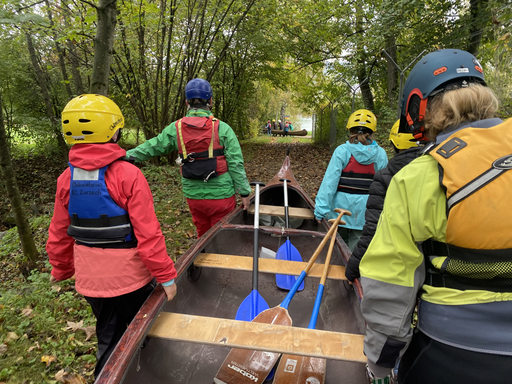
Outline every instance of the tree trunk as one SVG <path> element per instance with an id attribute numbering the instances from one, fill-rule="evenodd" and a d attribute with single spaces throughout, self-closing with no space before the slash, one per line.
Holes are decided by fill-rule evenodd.
<path id="1" fill-rule="evenodd" d="M 397 60 L 396 40 L 394 35 L 390 35 L 386 40 L 386 51 L 392 59 L 391 61 L 386 55 L 387 67 L 387 79 L 388 99 L 389 107 L 393 109 L 396 104 L 398 88 L 398 70 L 395 64 Z"/>
<path id="2" fill-rule="evenodd" d="M 53 38 L 57 55 L 58 56 L 59 64 L 63 78 L 66 90 L 70 99 L 73 95 L 71 88 L 65 64 L 64 58 L 63 51 L 59 42 L 58 41 L 56 36 L 54 34 Z M 53 18 L 48 0 L 45 0 L 45 4 L 47 8 L 47 15 L 49 20 L 50 26 L 53 30 L 54 25 Z"/>
<path id="3" fill-rule="evenodd" d="M 363 61 L 361 61 L 358 73 L 358 78 L 360 86 L 363 102 L 365 108 L 371 111 L 375 111 L 373 96 L 369 83 L 369 76 L 366 71 L 365 64 L 367 64 Z"/>
<path id="4" fill-rule="evenodd" d="M 96 9 L 98 19 L 96 36 L 94 40 L 94 56 L 92 76 L 91 93 L 100 94 L 106 96 L 108 95 L 110 68 L 111 64 L 117 18 L 117 0 L 100 0 Z"/>
<path id="5" fill-rule="evenodd" d="M 31 35 L 29 32 L 25 32 L 26 39 L 30 57 L 35 74 L 42 93 L 45 104 L 46 114 L 51 123 L 55 133 L 59 146 L 61 149 L 65 161 L 68 162 L 68 147 L 62 135 L 60 124 L 55 115 L 47 83 L 46 78 L 38 62 L 36 52 L 33 44 Z"/>
<path id="6" fill-rule="evenodd" d="M 361 37 L 358 41 L 357 46 L 358 55 L 357 64 L 357 74 L 364 106 L 369 110 L 374 111 L 374 106 L 373 95 L 369 83 L 370 83 L 369 74 L 367 74 L 366 65 L 367 65 L 365 49 L 364 32 L 365 28 L 363 26 L 363 17 L 362 12 L 356 12 L 356 25 L 357 31 L 362 31 Z"/>
<path id="7" fill-rule="evenodd" d="M 472 54 L 476 56 L 478 54 L 486 22 L 491 21 L 491 15 L 488 9 L 488 0 L 470 0 L 470 16 L 471 18 L 469 24 L 469 41 L 467 51 Z"/>
<path id="8" fill-rule="evenodd" d="M 338 110 L 337 108 L 333 106 L 331 110 L 330 123 L 330 130 L 329 141 L 331 152 L 333 152 L 336 146 L 337 126 L 337 120 Z"/>
<path id="9" fill-rule="evenodd" d="M 2 99 L 0 93 L 0 165 L 7 192 L 12 208 L 22 247 L 23 253 L 29 261 L 20 266 L 22 273 L 26 276 L 29 271 L 35 267 L 35 262 L 39 256 L 32 234 L 28 220 L 23 209 L 23 204 L 13 169 L 11 160 L 9 147 L 7 142 L 2 110 Z"/>
<path id="10" fill-rule="evenodd" d="M 81 75 L 79 70 L 80 66 L 77 53 L 76 46 L 71 40 L 67 39 L 66 43 L 69 53 L 68 57 L 71 65 L 71 71 L 76 93 L 76 95 L 81 95 L 85 93 Z M 62 0 L 62 7 L 64 10 L 63 14 L 65 26 L 69 28 L 70 24 L 69 19 L 70 11 L 67 5 L 67 1 Z"/>

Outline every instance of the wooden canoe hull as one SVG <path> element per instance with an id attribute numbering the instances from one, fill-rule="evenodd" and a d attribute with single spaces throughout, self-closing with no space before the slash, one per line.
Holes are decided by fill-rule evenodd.
<path id="1" fill-rule="evenodd" d="M 304 129 L 303 130 L 293 131 L 288 131 L 288 135 L 291 136 L 306 136 L 308 135 L 308 131 Z M 271 130 L 272 135 L 284 135 L 284 130 L 273 130 L 275 129 Z"/>
<path id="2" fill-rule="evenodd" d="M 194 267 L 194 261 L 202 254 L 226 254 L 252 258 L 253 246 L 253 215 L 245 213 L 238 207 L 199 239 L 176 263 L 178 294 L 173 301 L 167 302 L 163 289 L 159 285 L 143 306 L 119 343 L 98 379 L 96 384 L 137 383 L 168 383 L 185 384 L 212 383 L 214 377 L 231 349 L 223 345 L 171 340 L 151 337 L 144 348 L 140 347 L 161 311 L 189 315 L 226 319 L 234 319 L 240 303 L 250 293 L 252 284 L 251 271 L 222 268 Z M 364 320 L 361 315 L 359 306 L 362 291 L 358 281 L 352 287 L 345 281 L 337 279 L 327 279 L 316 329 L 321 330 L 360 335 L 364 335 Z M 292 243 L 301 253 L 303 261 L 307 262 L 321 241 L 330 226 L 325 220 L 319 224 L 313 219 L 305 219 L 299 228 L 283 230 L 275 227 L 260 226 L 260 246 L 276 251 L 288 235 Z M 283 188 L 279 178 L 289 178 L 288 189 L 289 207 L 313 209 L 314 203 L 298 184 L 292 173 L 288 156 L 282 168 L 261 191 L 261 204 L 283 206 Z M 296 294 L 288 309 L 294 327 L 307 328 L 312 311 L 319 281 L 318 277 L 306 277 L 304 290 Z M 367 384 L 363 363 L 327 359 L 326 383 L 339 383 L 340 377 L 350 384 Z M 277 289 L 274 275 L 270 273 L 259 273 L 259 291 L 272 309 L 280 304 L 288 292 Z M 330 264 L 340 266 L 346 265 L 349 255 L 348 248 L 338 235 Z M 326 246 L 315 263 L 324 263 L 327 250 Z"/>

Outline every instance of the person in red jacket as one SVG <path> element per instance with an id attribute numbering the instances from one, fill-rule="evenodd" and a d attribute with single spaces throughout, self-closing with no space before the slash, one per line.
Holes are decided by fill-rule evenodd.
<path id="1" fill-rule="evenodd" d="M 155 280 L 162 285 L 169 301 L 178 293 L 174 279 L 178 276 L 173 261 L 167 254 L 165 240 L 154 211 L 152 194 L 144 175 L 135 165 L 123 160 L 127 152 L 117 145 L 124 119 L 118 106 L 108 98 L 100 95 L 87 94 L 71 99 L 62 112 L 62 126 L 65 139 L 70 144 L 74 144 L 69 153 L 69 167 L 58 177 L 54 211 L 49 230 L 49 236 L 46 248 L 52 268 L 50 282 L 57 282 L 76 276 L 75 289 L 86 298 L 97 320 L 96 331 L 98 340 L 97 363 L 94 373 L 97 377 L 129 324 L 155 286 Z"/>

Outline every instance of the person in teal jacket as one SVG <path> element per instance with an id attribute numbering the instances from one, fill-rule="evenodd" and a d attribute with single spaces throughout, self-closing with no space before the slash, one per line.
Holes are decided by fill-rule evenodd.
<path id="1" fill-rule="evenodd" d="M 389 162 L 385 150 L 378 145 L 374 139 L 374 134 L 376 130 L 376 116 L 369 110 L 357 110 L 348 119 L 347 127 L 350 135 L 347 142 L 337 147 L 333 154 L 316 197 L 314 214 L 317 220 L 336 218 L 334 208 L 341 208 L 350 211 L 353 215 L 344 217 L 345 225 L 340 226 L 338 231 L 352 252 L 361 236 L 365 220 L 366 205 L 369 194 L 369 188 L 375 172 L 386 167 Z"/>
<path id="2" fill-rule="evenodd" d="M 193 79 L 187 85 L 185 89 L 188 111 L 185 117 L 169 125 L 157 136 L 131 150 L 127 151 L 127 156 L 133 158 L 138 162 L 146 160 L 154 156 L 165 155 L 173 151 L 178 151 L 180 155 L 176 162 L 181 165 L 183 191 L 190 209 L 194 223 L 200 237 L 236 206 L 235 193 L 240 194 L 244 211 L 248 208 L 251 189 L 245 172 L 243 156 L 237 137 L 229 125 L 213 117 L 211 110 L 213 99 L 213 92 L 210 84 L 205 79 Z"/>

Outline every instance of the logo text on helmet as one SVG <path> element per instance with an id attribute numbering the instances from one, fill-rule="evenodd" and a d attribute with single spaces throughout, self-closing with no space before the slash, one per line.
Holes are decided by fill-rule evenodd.
<path id="1" fill-rule="evenodd" d="M 457 68 L 456 71 L 458 73 L 468 73 L 470 72 L 469 69 L 470 68 Z"/>
<path id="2" fill-rule="evenodd" d="M 114 130 L 116 126 L 120 124 L 123 120 L 122 116 L 121 118 L 120 118 L 111 125 L 110 128 L 111 131 Z"/>

